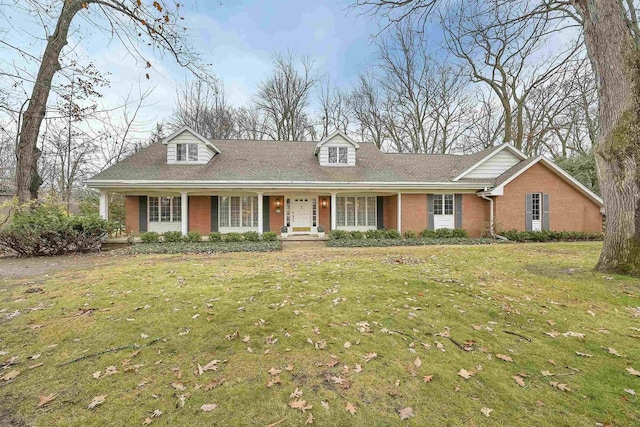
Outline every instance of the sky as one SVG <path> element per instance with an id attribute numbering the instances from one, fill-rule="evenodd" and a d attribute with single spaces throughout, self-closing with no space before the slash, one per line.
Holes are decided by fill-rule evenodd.
<path id="1" fill-rule="evenodd" d="M 347 87 L 374 61 L 375 51 L 371 37 L 377 30 L 377 23 L 369 17 L 359 15 L 360 10 L 349 9 L 350 0 L 309 1 L 253 0 L 191 1 L 185 3 L 185 21 L 191 35 L 194 49 L 202 54 L 204 62 L 211 63 L 211 69 L 224 83 L 227 99 L 233 106 L 242 106 L 248 103 L 262 80 L 270 75 L 273 52 L 291 50 L 297 56 L 306 55 L 315 62 L 315 69 L 320 76 L 327 75 L 333 83 Z M 154 91 L 146 101 L 141 120 L 152 124 L 165 119 L 170 115 L 178 86 L 191 76 L 189 72 L 182 68 L 169 56 L 152 58 L 153 67 L 149 70 L 135 60 L 118 40 L 107 38 L 104 32 L 95 31 L 82 20 L 76 20 L 76 30 L 71 34 L 68 50 L 73 50 L 83 63 L 91 61 L 103 72 L 109 72 L 110 88 L 102 90 L 104 95 L 101 101 L 105 108 L 121 103 L 129 91 L 154 87 Z M 9 40 L 36 56 L 41 56 L 44 43 L 37 39 L 44 36 L 43 27 L 27 14 L 5 10 L 5 24 L 0 24 L 0 29 L 10 30 Z M 26 67 L 36 68 L 19 55 L 4 50 L 0 52 L 0 67 L 23 62 Z M 149 81 L 144 77 L 147 72 L 151 75 Z"/>

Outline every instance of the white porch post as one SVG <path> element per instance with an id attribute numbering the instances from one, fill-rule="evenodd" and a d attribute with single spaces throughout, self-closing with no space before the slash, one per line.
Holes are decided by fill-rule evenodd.
<path id="1" fill-rule="evenodd" d="M 109 212 L 109 194 L 107 190 L 100 190 L 99 209 L 99 213 L 100 217 L 106 220 L 108 220 Z"/>
<path id="2" fill-rule="evenodd" d="M 398 192 L 397 195 L 397 228 L 399 233 L 402 233 L 402 193 Z"/>
<path id="3" fill-rule="evenodd" d="M 188 193 L 184 190 L 181 194 L 181 233 L 185 236 L 188 232 Z"/>
<path id="4" fill-rule="evenodd" d="M 262 192 L 258 192 L 258 233 L 262 235 L 264 227 L 263 220 L 263 194 Z"/>
<path id="5" fill-rule="evenodd" d="M 331 230 L 336 230 L 337 228 L 337 196 L 335 192 L 332 192 L 331 195 L 331 203 L 330 201 L 331 207 L 330 205 L 331 211 Z"/>

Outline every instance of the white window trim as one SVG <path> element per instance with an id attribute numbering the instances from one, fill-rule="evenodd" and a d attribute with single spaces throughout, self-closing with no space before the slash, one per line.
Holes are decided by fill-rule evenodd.
<path id="1" fill-rule="evenodd" d="M 349 147 L 342 146 L 338 146 L 334 145 L 335 146 L 327 146 L 327 164 L 333 166 L 349 166 Z M 332 162 L 329 152 L 332 148 L 336 150 L 336 162 Z M 346 157 L 345 162 L 340 162 L 340 150 L 346 150 Z"/>
<path id="2" fill-rule="evenodd" d="M 320 205 L 319 197 L 317 196 L 293 195 L 295 196 L 287 196 L 284 198 L 283 217 L 283 226 L 287 228 L 289 234 L 316 234 L 319 225 Z M 293 199 L 297 199 L 304 198 L 309 199 L 311 212 L 310 225 L 310 231 L 293 231 L 293 225 L 291 221 L 289 221 L 289 225 L 287 225 L 287 217 L 290 216 L 290 205 Z M 315 214 L 316 225 L 313 225 L 314 221 L 313 208 L 314 201 L 316 205 L 316 216 Z"/>
<path id="3" fill-rule="evenodd" d="M 435 194 L 433 195 L 434 201 L 434 217 L 454 217 L 455 215 L 456 210 L 455 203 L 455 195 L 453 194 Z M 450 214 L 445 214 L 445 196 L 451 196 L 452 198 L 452 213 Z M 441 198 L 442 202 L 442 213 L 438 214 L 435 211 L 435 199 L 437 198 Z"/>
<path id="4" fill-rule="evenodd" d="M 181 164 L 187 164 L 198 163 L 200 162 L 199 155 L 199 150 L 198 143 L 176 143 L 175 152 L 176 163 Z M 186 150 L 186 154 L 187 160 L 178 160 L 179 152 L 179 146 L 186 145 L 187 146 Z M 193 160 L 189 158 L 189 151 L 191 146 L 195 146 L 196 154 L 196 158 Z"/>
<path id="5" fill-rule="evenodd" d="M 174 200 L 179 199 L 182 203 L 181 196 L 168 196 L 165 195 L 161 196 L 147 196 L 147 223 L 174 223 L 178 224 L 182 222 L 182 218 L 179 220 L 174 220 Z M 170 198 L 170 221 L 163 221 L 161 213 L 161 198 Z M 158 198 L 158 221 L 152 221 L 150 213 L 151 207 L 150 198 Z M 182 212 L 180 210 L 180 214 L 182 217 Z"/>
<path id="6" fill-rule="evenodd" d="M 366 231 L 373 230 L 377 229 L 377 201 L 376 196 L 366 195 L 349 195 L 345 196 L 336 196 L 336 226 L 338 230 L 353 231 Z M 365 212 L 366 223 L 369 223 L 368 219 L 369 214 L 368 205 L 368 199 L 373 197 L 374 201 L 374 206 L 375 208 L 373 212 L 374 221 L 374 225 L 370 225 L 360 226 L 356 225 L 352 226 L 344 225 L 339 225 L 337 221 L 337 213 L 338 199 L 343 198 L 356 198 L 356 203 L 354 214 L 355 223 L 358 224 L 357 197 L 364 197 L 366 201 L 364 212 Z M 345 201 L 344 217 L 345 225 L 347 221 L 347 207 Z"/>
<path id="7" fill-rule="evenodd" d="M 243 212 L 242 197 L 249 197 L 251 201 L 251 223 L 254 219 L 254 212 L 258 211 L 258 203 L 256 200 L 255 206 L 253 202 L 259 196 L 253 195 L 248 195 L 226 195 L 220 196 L 229 198 L 236 197 L 240 198 L 239 211 L 239 218 L 241 225 L 237 227 L 227 226 L 221 226 L 221 214 L 222 204 L 219 200 L 218 207 L 218 229 L 220 233 L 239 232 L 258 231 L 258 224 L 261 218 L 256 218 L 256 222 L 255 225 L 247 226 L 242 221 L 243 217 L 242 212 Z M 231 224 L 231 201 L 229 201 L 229 210 L 228 212 L 229 224 Z"/>

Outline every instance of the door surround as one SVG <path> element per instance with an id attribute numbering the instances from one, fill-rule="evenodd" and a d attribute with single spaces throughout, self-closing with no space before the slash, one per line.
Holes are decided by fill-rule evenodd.
<path id="1" fill-rule="evenodd" d="M 297 195 L 285 196 L 285 206 L 288 212 L 285 212 L 285 227 L 286 225 L 287 217 L 289 219 L 288 232 L 291 234 L 317 234 L 317 225 L 313 226 L 313 209 L 314 201 L 317 209 L 319 197 L 301 194 Z"/>

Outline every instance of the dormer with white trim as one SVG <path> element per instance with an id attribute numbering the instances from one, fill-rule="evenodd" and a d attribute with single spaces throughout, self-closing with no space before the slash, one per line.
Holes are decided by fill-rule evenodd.
<path id="1" fill-rule="evenodd" d="M 468 179 L 492 179 L 496 178 L 509 169 L 521 161 L 527 159 L 526 155 L 509 143 L 505 143 L 454 178 L 453 181 L 457 181 L 463 178 Z"/>
<path id="2" fill-rule="evenodd" d="M 350 139 L 347 135 L 340 131 L 336 131 L 320 141 L 316 146 L 314 154 L 318 157 L 319 162 L 321 166 L 356 166 L 356 151 L 360 145 Z"/>
<path id="3" fill-rule="evenodd" d="M 220 154 L 220 150 L 206 138 L 187 126 L 184 126 L 162 140 L 162 143 L 167 146 L 167 164 L 191 165 L 196 164 L 207 164 L 216 154 Z"/>

